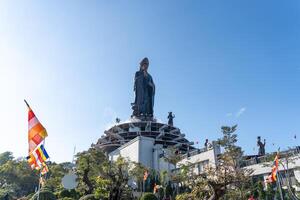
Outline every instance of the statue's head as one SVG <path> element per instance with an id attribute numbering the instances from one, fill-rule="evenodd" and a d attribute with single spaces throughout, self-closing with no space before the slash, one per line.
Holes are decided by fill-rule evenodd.
<path id="1" fill-rule="evenodd" d="M 261 137 L 259 135 L 257 138 L 257 141 L 261 141 Z"/>
<path id="2" fill-rule="evenodd" d="M 147 57 L 145 57 L 140 63 L 140 69 L 144 71 L 148 71 L 147 70 L 149 66 L 149 61 Z"/>

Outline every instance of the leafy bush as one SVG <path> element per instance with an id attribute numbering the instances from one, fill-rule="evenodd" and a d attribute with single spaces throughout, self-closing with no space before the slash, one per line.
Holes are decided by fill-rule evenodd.
<path id="1" fill-rule="evenodd" d="M 62 199 L 66 197 L 68 197 L 72 199 L 79 199 L 79 195 L 76 191 L 75 189 L 69 190 L 65 189 L 63 190 L 59 193 L 56 195 L 61 199 Z"/>
<path id="2" fill-rule="evenodd" d="M 56 200 L 56 197 L 51 191 L 47 190 L 41 190 L 39 196 L 39 200 Z M 31 200 L 37 200 L 38 194 L 39 193 L 35 193 L 33 197 L 32 196 Z"/>
<path id="3" fill-rule="evenodd" d="M 98 200 L 96 199 L 94 194 L 90 194 L 85 196 L 84 196 L 79 199 L 80 200 Z"/>
<path id="4" fill-rule="evenodd" d="M 3 191 L 3 194 L 0 190 L 0 200 L 7 198 L 9 200 L 13 199 L 11 195 L 5 192 L 5 194 Z"/>
<path id="5" fill-rule="evenodd" d="M 152 193 L 145 193 L 141 198 L 141 200 L 158 200 L 158 198 Z"/>
<path id="6" fill-rule="evenodd" d="M 59 197 L 61 198 L 66 197 L 70 197 L 70 191 L 65 189 L 63 190 L 59 193 Z"/>
<path id="7" fill-rule="evenodd" d="M 182 193 L 184 194 L 180 194 L 176 196 L 176 200 L 188 200 L 192 199 L 188 193 Z"/>
<path id="8" fill-rule="evenodd" d="M 62 198 L 58 199 L 60 200 L 75 200 L 73 198 L 69 197 L 64 197 Z"/>
<path id="9" fill-rule="evenodd" d="M 173 190 L 171 186 L 171 183 L 169 182 L 166 188 L 166 196 L 168 197 L 172 196 L 173 192 Z"/>

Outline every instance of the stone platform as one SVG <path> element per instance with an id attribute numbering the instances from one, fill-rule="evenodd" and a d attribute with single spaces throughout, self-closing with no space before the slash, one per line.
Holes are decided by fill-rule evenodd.
<path id="1" fill-rule="evenodd" d="M 196 149 L 190 145 L 194 144 L 193 142 L 189 142 L 185 137 L 185 134 L 181 133 L 180 129 L 169 125 L 164 123 L 158 122 L 154 119 L 150 121 L 146 121 L 136 118 L 132 118 L 129 120 L 121 123 L 117 123 L 109 129 L 105 131 L 103 136 L 99 139 L 95 146 L 103 150 L 107 153 L 109 153 L 120 147 L 126 143 L 139 136 L 148 137 L 155 139 L 155 144 L 161 144 L 165 149 L 171 146 L 176 148 L 183 154 L 190 150 Z"/>

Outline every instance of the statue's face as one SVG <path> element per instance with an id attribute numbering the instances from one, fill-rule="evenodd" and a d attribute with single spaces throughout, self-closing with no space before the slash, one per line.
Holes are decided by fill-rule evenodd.
<path id="1" fill-rule="evenodd" d="M 141 68 L 143 71 L 147 71 L 148 67 L 148 65 L 147 64 L 143 64 L 141 67 Z"/>

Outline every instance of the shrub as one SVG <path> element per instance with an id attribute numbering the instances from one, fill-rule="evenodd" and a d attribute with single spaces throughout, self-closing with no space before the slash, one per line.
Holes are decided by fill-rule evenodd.
<path id="1" fill-rule="evenodd" d="M 77 193 L 75 189 L 69 190 L 65 189 L 56 194 L 60 199 L 67 198 L 67 197 L 73 199 L 79 199 L 80 196 L 78 192 Z"/>
<path id="2" fill-rule="evenodd" d="M 141 198 L 141 200 L 158 200 L 158 198 L 152 193 L 145 193 Z"/>
<path id="3" fill-rule="evenodd" d="M 58 199 L 60 200 L 75 200 L 73 198 L 69 197 L 64 197 L 62 198 Z"/>
<path id="4" fill-rule="evenodd" d="M 90 194 L 85 196 L 84 196 L 79 199 L 80 200 L 98 200 L 96 199 L 94 194 Z"/>
<path id="5" fill-rule="evenodd" d="M 56 200 L 56 197 L 51 191 L 47 190 L 41 190 L 39 196 L 39 200 Z M 35 193 L 31 199 L 32 200 L 37 200 L 38 194 L 39 193 Z"/>
<path id="6" fill-rule="evenodd" d="M 59 197 L 62 198 L 67 197 L 71 197 L 70 191 L 65 189 L 63 190 L 59 193 Z"/>
<path id="7" fill-rule="evenodd" d="M 176 200 L 188 200 L 192 199 L 188 193 L 182 193 L 184 194 L 180 194 L 176 196 Z"/>

